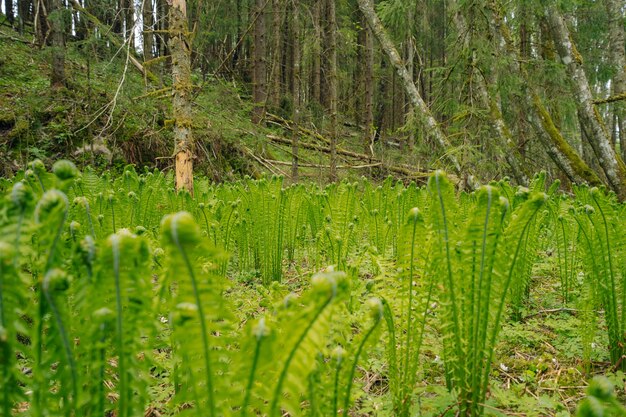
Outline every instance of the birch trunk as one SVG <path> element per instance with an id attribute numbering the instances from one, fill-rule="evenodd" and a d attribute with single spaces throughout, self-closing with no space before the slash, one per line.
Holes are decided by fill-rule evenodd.
<path id="1" fill-rule="evenodd" d="M 626 93 L 626 61 L 623 4 L 621 0 L 605 0 L 609 24 L 610 58 L 610 62 L 615 71 L 615 76 L 612 80 L 611 91 L 612 96 L 616 96 Z M 622 101 L 618 101 L 614 103 L 614 112 L 615 124 L 613 127 L 613 131 L 620 144 L 622 152 L 622 160 L 626 161 L 626 103 Z"/>
<path id="2" fill-rule="evenodd" d="M 170 48 L 172 60 L 173 104 L 174 133 L 176 165 L 176 190 L 186 189 L 193 196 L 193 151 L 191 95 L 192 91 L 191 74 L 189 36 L 186 11 L 186 0 L 173 0 L 170 8 L 169 21 Z"/>
<path id="3" fill-rule="evenodd" d="M 617 193 L 621 200 L 626 199 L 626 166 L 614 149 L 611 144 L 609 134 L 594 104 L 590 88 L 582 64 L 582 58 L 576 49 L 564 20 L 555 7 L 549 7 L 547 16 L 556 48 L 562 61 L 566 66 L 576 98 L 579 116 L 588 133 L 588 140 L 601 167 L 607 178 L 610 188 Z"/>
<path id="4" fill-rule="evenodd" d="M 456 157 L 450 153 L 451 145 L 434 116 L 420 95 L 411 77 L 390 38 L 387 34 L 374 9 L 371 0 L 358 0 L 359 6 L 375 36 L 379 42 L 383 50 L 394 67 L 413 106 L 421 122 L 425 127 L 428 134 L 441 148 L 446 153 L 446 157 L 452 166 L 455 173 L 462 175 L 461 167 Z"/>
<path id="5" fill-rule="evenodd" d="M 595 185 L 602 183 L 596 174 L 585 162 L 575 150 L 565 139 L 554 123 L 540 96 L 535 90 L 529 75 L 525 68 L 521 64 L 522 60 L 518 51 L 515 46 L 508 28 L 505 23 L 500 10 L 493 8 L 493 12 L 500 39 L 499 45 L 500 53 L 509 53 L 513 58 L 511 62 L 511 70 L 523 79 L 528 89 L 527 94 L 523 94 L 525 111 L 528 115 L 528 120 L 549 157 L 555 164 L 567 177 L 572 183 L 587 183 Z"/>

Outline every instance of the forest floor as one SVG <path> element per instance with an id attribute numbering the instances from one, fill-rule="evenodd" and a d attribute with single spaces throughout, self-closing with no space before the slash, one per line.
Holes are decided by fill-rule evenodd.
<path id="1" fill-rule="evenodd" d="M 104 58 L 112 51 L 101 51 L 94 45 L 87 43 L 68 46 L 66 57 L 67 87 L 52 89 L 49 82 L 49 51 L 39 48 L 9 29 L 0 25 L 0 122 L 0 173 L 10 175 L 34 158 L 50 161 L 63 157 L 73 159 L 80 168 L 89 165 L 121 170 L 124 165 L 153 166 L 163 169 L 173 166 L 173 146 L 170 121 L 171 95 L 166 87 L 168 82 L 167 68 L 157 66 L 151 69 L 161 75 L 161 85 L 148 85 L 137 70 L 124 59 L 125 51 L 117 51 L 113 59 Z M 264 172 L 290 177 L 292 156 L 291 141 L 296 134 L 287 116 L 288 108 L 268 109 L 264 124 L 257 125 L 249 121 L 252 107 L 250 91 L 243 84 L 210 75 L 194 74 L 193 131 L 196 149 L 195 163 L 198 172 L 219 181 L 228 181 L 244 175 L 257 177 Z M 417 154 L 433 156 L 432 149 L 421 152 L 406 152 L 401 141 L 388 135 L 365 150 L 359 127 L 347 122 L 340 125 L 337 164 L 341 178 L 357 178 L 363 175 L 383 179 L 389 174 L 419 181 L 424 179 L 424 174 L 441 165 L 441 161 L 418 160 Z M 328 120 L 319 109 L 307 108 L 302 111 L 300 129 L 297 134 L 302 145 L 299 150 L 300 178 L 322 183 L 328 180 L 329 146 L 324 130 Z"/>
<path id="2" fill-rule="evenodd" d="M 542 252 L 534 269 L 529 297 L 521 312 L 523 316 L 518 320 L 508 319 L 503 322 L 493 364 L 500 364 L 491 373 L 490 393 L 485 408 L 486 415 L 501 416 L 549 416 L 562 417 L 574 414 L 578 403 L 586 395 L 587 381 L 595 374 L 604 375 L 614 384 L 619 400 L 626 404 L 626 373 L 612 369 L 609 360 L 604 323 L 595 323 L 597 327 L 582 330 L 585 322 L 575 301 L 564 307 L 556 259 L 553 255 L 554 248 L 547 247 Z M 443 360 L 433 352 L 441 352 L 441 336 L 434 327 L 429 327 L 422 351 L 420 383 L 414 394 L 415 406 L 412 415 L 427 416 L 453 415 L 455 396 L 448 391 L 445 384 Z M 386 378 L 385 345 L 378 343 L 359 367 L 362 390 L 355 408 L 358 416 L 393 416 Z M 268 290 L 240 283 L 232 288 L 229 297 L 237 308 L 242 323 L 256 316 L 264 309 L 262 305 Z M 303 284 L 302 277 L 307 275 L 302 268 L 289 268 L 285 283 L 290 291 L 301 292 Z M 396 288 L 386 286 L 382 292 L 392 298 Z M 585 343 L 589 349 L 586 353 L 591 361 L 583 360 Z M 578 299 L 579 294 L 576 289 L 569 294 L 571 298 Z"/>

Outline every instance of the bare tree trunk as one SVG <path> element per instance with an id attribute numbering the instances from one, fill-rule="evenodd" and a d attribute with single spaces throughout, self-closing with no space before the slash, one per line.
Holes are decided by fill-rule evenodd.
<path id="1" fill-rule="evenodd" d="M 615 76 L 612 80 L 611 87 L 611 95 L 616 96 L 620 94 L 626 93 L 626 65 L 623 2 L 619 0 L 605 0 L 609 24 L 610 58 L 610 62 L 615 71 Z M 618 101 L 613 104 L 614 112 L 614 124 L 612 128 L 612 132 L 616 140 L 613 142 L 619 142 L 622 153 L 622 160 L 626 161 L 626 103 L 622 101 Z"/>
<path id="2" fill-rule="evenodd" d="M 169 19 L 170 23 L 170 48 L 172 55 L 173 108 L 176 167 L 176 190 L 184 189 L 193 195 L 193 155 L 192 116 L 191 96 L 192 90 L 190 61 L 191 55 L 189 34 L 186 11 L 186 0 L 173 0 L 170 9 Z"/>
<path id="3" fill-rule="evenodd" d="M 363 64 L 364 78 L 364 100 L 363 110 L 364 112 L 363 123 L 365 127 L 364 134 L 364 149 L 365 153 L 373 156 L 373 151 L 374 117 L 373 109 L 374 95 L 374 51 L 372 31 L 366 21 L 365 17 L 362 13 L 361 23 L 364 33 L 364 60 Z"/>
<path id="4" fill-rule="evenodd" d="M 503 118 L 501 109 L 498 101 L 491 96 L 487 88 L 488 81 L 484 78 L 482 71 L 475 71 L 475 67 L 471 66 L 473 74 L 469 74 L 476 81 L 475 84 L 482 105 L 489 110 L 489 118 L 492 128 L 495 132 L 496 146 L 500 150 L 511 169 L 512 175 L 519 184 L 526 185 L 529 183 L 528 175 L 521 164 L 521 156 L 509 127 Z M 460 8 L 454 15 L 454 19 L 457 27 L 464 40 L 464 46 L 468 50 L 473 46 L 469 44 L 470 37 L 469 33 L 470 29 L 462 13 L 463 12 Z"/>
<path id="5" fill-rule="evenodd" d="M 407 70 L 396 49 L 386 32 L 374 10 L 371 0 L 358 0 L 359 7 L 365 16 L 372 30 L 399 76 L 415 110 L 423 125 L 425 126 L 429 136 L 439 145 L 446 154 L 446 158 L 450 162 L 455 173 L 462 175 L 462 170 L 458 161 L 454 155 L 449 152 L 451 148 L 451 144 L 430 110 L 420 95 L 413 81 L 412 77 Z"/>
<path id="6" fill-rule="evenodd" d="M 312 57 L 312 64 L 310 86 L 310 101 L 319 104 L 321 99 L 321 52 L 321 7 L 322 1 L 315 1 L 313 8 L 313 25 L 314 33 Z"/>
<path id="7" fill-rule="evenodd" d="M 254 107 L 252 111 L 252 122 L 257 124 L 260 123 L 264 116 L 267 95 L 266 88 L 266 41 L 265 14 L 264 10 L 265 0 L 256 0 L 253 49 L 253 103 Z"/>
<path id="8" fill-rule="evenodd" d="M 13 0 L 5 0 L 5 14 L 7 19 L 10 24 L 13 24 L 14 20 Z"/>
<path id="9" fill-rule="evenodd" d="M 272 41 L 270 53 L 271 61 L 269 81 L 268 106 L 273 112 L 279 106 L 281 89 L 281 62 L 282 54 L 287 51 L 281 51 L 281 41 L 283 29 L 282 21 L 283 7 L 283 0 L 272 0 Z"/>
<path id="10" fill-rule="evenodd" d="M 328 30 L 326 37 L 328 41 L 328 49 L 326 52 L 328 60 L 328 72 L 327 76 L 328 84 L 328 99 L 330 118 L 330 162 L 329 179 L 331 182 L 337 180 L 337 152 L 336 154 L 338 132 L 337 117 L 337 42 L 336 12 L 335 0 L 327 0 L 327 8 Z"/>
<path id="11" fill-rule="evenodd" d="M 626 198 L 626 166 L 614 149 L 611 145 L 609 134 L 599 113 L 595 107 L 589 84 L 582 65 L 582 58 L 576 49 L 570 36 L 569 31 L 562 17 L 555 7 L 549 7 L 547 15 L 556 47 L 562 61 L 566 65 L 574 91 L 578 108 L 579 116 L 588 133 L 588 140 L 607 178 L 610 188 L 614 190 L 622 200 Z"/>
<path id="12" fill-rule="evenodd" d="M 24 30 L 24 26 L 26 22 L 31 22 L 32 16 L 30 12 L 31 0 L 18 0 L 18 29 L 20 34 L 23 34 Z"/>
<path id="13" fill-rule="evenodd" d="M 143 0 L 142 10 L 143 30 L 143 51 L 144 61 L 148 61 L 154 57 L 154 18 L 153 5 L 152 0 Z"/>
<path id="14" fill-rule="evenodd" d="M 134 40 L 135 36 L 134 31 L 134 0 L 125 0 L 124 8 L 125 30 L 125 39 L 127 39 L 133 49 L 135 44 Z"/>
<path id="15" fill-rule="evenodd" d="M 51 83 L 52 87 L 61 87 L 65 85 L 65 38 L 64 33 L 63 10 L 64 6 L 62 0 L 52 0 L 50 5 L 51 9 L 48 17 L 50 22 L 52 47 L 52 60 Z"/>
<path id="16" fill-rule="evenodd" d="M 298 182 L 298 170 L 299 160 L 298 156 L 299 146 L 299 133 L 297 127 L 300 121 L 301 98 L 300 91 L 301 62 L 300 21 L 299 0 L 292 0 L 292 17 L 291 31 L 292 53 L 293 68 L 291 73 L 292 77 L 291 85 L 292 89 L 291 93 L 293 102 L 293 114 L 292 118 L 296 128 L 293 129 L 292 142 L 292 168 L 291 173 L 293 182 Z"/>

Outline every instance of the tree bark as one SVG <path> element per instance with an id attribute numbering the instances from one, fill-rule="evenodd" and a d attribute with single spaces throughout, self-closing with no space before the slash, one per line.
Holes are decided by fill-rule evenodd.
<path id="1" fill-rule="evenodd" d="M 374 95 L 374 48 L 371 28 L 369 26 L 364 15 L 360 12 L 361 18 L 361 31 L 363 31 L 363 43 L 362 47 L 363 57 L 363 64 L 358 63 L 356 64 L 363 67 L 363 85 L 364 89 L 363 96 L 363 117 L 362 122 L 364 126 L 364 133 L 363 144 L 364 152 L 373 156 L 373 151 L 374 117 L 373 109 Z"/>
<path id="2" fill-rule="evenodd" d="M 192 116 L 191 96 L 192 92 L 190 59 L 191 55 L 190 43 L 185 0 L 173 0 L 170 9 L 170 47 L 172 58 L 173 104 L 174 133 L 176 164 L 176 190 L 184 189 L 193 195 L 193 155 Z"/>
<path id="3" fill-rule="evenodd" d="M 281 41 L 283 30 L 282 20 L 283 8 L 283 0 L 272 0 L 272 40 L 270 53 L 271 59 L 269 82 L 269 91 L 267 99 L 268 103 L 267 107 L 274 111 L 279 107 L 281 88 L 281 61 L 282 55 L 287 51 L 281 51 Z"/>
<path id="4" fill-rule="evenodd" d="M 64 7 L 62 1 L 63 0 L 51 0 L 50 8 L 48 18 L 50 22 L 52 47 L 52 57 L 51 86 L 57 88 L 65 85 L 65 40 L 63 16 Z"/>
<path id="5" fill-rule="evenodd" d="M 626 67 L 624 21 L 623 6 L 623 2 L 619 0 L 605 0 L 605 4 L 607 12 L 609 24 L 609 38 L 610 46 L 609 55 L 610 63 L 615 71 L 615 75 L 611 84 L 611 96 L 617 96 L 626 93 Z M 612 128 L 612 132 L 619 143 L 622 151 L 622 160 L 626 161 L 626 103 L 619 101 L 613 105 L 615 122 Z"/>
<path id="6" fill-rule="evenodd" d="M 18 29 L 20 34 L 24 34 L 24 27 L 26 22 L 32 22 L 32 16 L 30 12 L 31 0 L 18 0 Z"/>
<path id="7" fill-rule="evenodd" d="M 123 12 L 124 12 L 124 22 L 125 38 L 130 44 L 132 49 L 135 45 L 134 39 L 135 37 L 134 30 L 134 0 L 125 0 Z"/>
<path id="8" fill-rule="evenodd" d="M 555 7 L 549 7 L 547 15 L 555 45 L 562 61 L 566 66 L 576 98 L 579 116 L 588 133 L 588 140 L 608 181 L 610 188 L 617 193 L 621 200 L 626 199 L 626 166 L 619 155 L 615 151 L 611 144 L 609 134 L 599 113 L 595 107 L 589 84 L 582 65 L 582 59 L 571 39 L 569 31 L 562 17 Z"/>
<path id="9" fill-rule="evenodd" d="M 310 101 L 319 104 L 321 101 L 321 36 L 321 7 L 322 1 L 315 1 L 313 7 L 312 16 L 313 23 L 314 35 L 312 53 L 312 63 L 310 85 Z"/>
<path id="10" fill-rule="evenodd" d="M 386 32 L 374 10 L 371 0 L 358 0 L 359 7 L 365 16 L 369 25 L 385 53 L 394 67 L 402 82 L 408 96 L 428 134 L 441 148 L 446 154 L 447 159 L 455 173 L 462 175 L 462 170 L 460 164 L 454 155 L 450 153 L 451 145 L 443 131 L 430 110 L 420 95 L 413 81 L 412 77 L 407 70 L 396 49 Z"/>
<path id="11" fill-rule="evenodd" d="M 328 82 L 328 108 L 330 119 L 330 159 L 329 180 L 332 182 L 337 180 L 337 174 L 336 170 L 337 160 L 337 155 L 336 151 L 338 135 L 337 114 L 337 43 L 336 6 L 335 8 L 336 0 L 327 0 L 327 9 L 328 31 L 326 37 L 328 41 L 327 60 L 328 58 L 328 74 L 327 78 Z"/>
<path id="12" fill-rule="evenodd" d="M 256 124 L 260 123 L 264 116 L 267 95 L 266 88 L 266 40 L 265 17 L 264 7 L 266 3 L 264 0 L 255 0 L 255 16 L 253 50 L 253 99 L 252 122 Z"/>
<path id="13" fill-rule="evenodd" d="M 301 99 L 300 90 L 301 64 L 300 21 L 299 0 L 292 0 L 292 19 L 291 28 L 292 58 L 293 66 L 291 74 L 292 76 L 291 85 L 292 89 L 291 93 L 293 102 L 293 121 L 296 126 L 293 130 L 292 141 L 292 168 L 291 173 L 292 177 L 292 181 L 297 182 L 299 175 L 298 171 L 299 167 L 299 160 L 298 156 L 299 146 L 299 135 L 297 127 L 300 120 Z"/>
<path id="14" fill-rule="evenodd" d="M 143 30 L 143 50 L 144 62 L 154 58 L 154 32 L 154 20 L 153 5 L 152 0 L 143 0 L 142 10 Z"/>
<path id="15" fill-rule="evenodd" d="M 13 24 L 14 20 L 13 0 L 5 0 L 5 15 L 7 19 L 10 24 Z"/>

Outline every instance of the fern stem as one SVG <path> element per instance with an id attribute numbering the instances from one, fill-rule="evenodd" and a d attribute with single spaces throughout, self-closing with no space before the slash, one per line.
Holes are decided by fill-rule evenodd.
<path id="1" fill-rule="evenodd" d="M 214 397 L 212 376 L 210 350 L 208 335 L 208 329 L 198 286 L 194 271 L 186 252 L 183 248 L 180 242 L 178 232 L 178 218 L 176 215 L 172 221 L 172 236 L 175 244 L 184 262 L 190 277 L 191 282 L 193 289 L 195 301 L 197 306 L 202 335 L 202 339 L 204 354 L 204 358 L 206 373 L 207 397 L 209 412 L 209 416 L 216 416 L 216 411 Z"/>
<path id="2" fill-rule="evenodd" d="M 343 361 L 341 357 L 340 356 L 337 360 L 337 364 L 335 372 L 334 382 L 333 395 L 333 414 L 332 412 L 333 417 L 337 417 L 338 407 L 338 390 L 339 378 L 342 365 Z"/>
<path id="3" fill-rule="evenodd" d="M 507 294 L 512 281 L 513 275 L 515 269 L 514 266 L 521 251 L 523 239 L 520 238 L 517 243 L 508 273 L 502 291 L 500 299 L 498 303 L 498 308 L 494 317 L 494 322 L 489 339 L 489 346 L 494 347 L 499 329 L 499 325 L 505 305 Z M 481 384 L 482 385 L 481 390 L 482 394 L 481 403 L 484 403 L 484 399 L 486 396 L 489 379 L 489 374 L 491 369 L 490 365 L 493 359 L 494 349 L 492 348 L 489 353 L 488 359 L 486 362 L 487 366 L 484 366 Z M 531 221 L 539 210 L 542 205 L 538 205 L 532 214 L 528 217 L 529 219 L 525 224 L 521 233 L 521 237 L 526 233 Z"/>
<path id="4" fill-rule="evenodd" d="M 42 290 L 55 320 L 68 365 L 70 367 L 72 390 L 72 395 L 71 402 L 72 406 L 69 410 L 76 410 L 76 407 L 78 395 L 78 383 L 77 370 L 71 346 L 62 318 L 52 295 L 50 292 L 49 283 L 49 274 L 44 279 L 42 285 Z"/>
<path id="5" fill-rule="evenodd" d="M 360 356 L 362 352 L 367 341 L 382 320 L 379 316 L 375 322 L 370 328 L 359 345 L 355 354 L 354 361 L 349 373 L 347 384 L 346 392 L 344 400 L 343 415 L 348 415 L 350 404 L 350 399 L 351 391 L 353 384 L 354 377 Z"/>
<path id="6" fill-rule="evenodd" d="M 444 236 L 444 241 L 446 260 L 448 285 L 450 294 L 450 300 L 452 311 L 454 331 L 453 329 L 455 343 L 458 351 L 461 355 L 463 350 L 460 335 L 461 330 L 459 325 L 458 308 L 454 288 L 454 280 L 452 267 L 451 252 L 449 238 L 448 220 L 447 220 L 445 204 L 441 188 L 440 173 L 438 172 L 434 175 L 439 205 L 442 218 L 442 229 Z"/>
<path id="7" fill-rule="evenodd" d="M 411 239 L 409 278 L 407 284 L 407 289 L 409 298 L 408 303 L 406 338 L 406 342 L 404 366 L 403 377 L 404 379 L 409 378 L 409 363 L 411 346 L 412 326 L 413 289 L 412 286 L 413 285 L 414 269 L 414 261 L 415 241 L 417 226 L 417 219 L 413 219 L 413 223 Z M 406 382 L 403 386 L 403 390 L 410 390 L 412 387 L 407 386 Z"/>
<path id="8" fill-rule="evenodd" d="M 611 245 L 611 238 L 609 234 L 609 229 L 607 220 L 603 209 L 597 198 L 597 194 L 591 193 L 592 197 L 601 214 L 603 222 L 603 231 L 606 241 L 606 248 L 603 252 L 607 256 L 611 288 L 607 297 L 611 302 L 606 312 L 607 317 L 610 317 L 613 322 L 614 330 L 616 337 L 610 348 L 611 352 L 612 360 L 614 362 L 620 359 L 623 348 L 619 345 L 623 344 L 623 340 L 619 340 L 625 338 L 620 330 L 618 315 L 618 305 L 616 297 L 616 294 L 618 290 L 615 280 L 615 272 L 613 266 L 613 259 Z M 626 319 L 626 307 L 622 306 L 622 324 Z"/>
<path id="9" fill-rule="evenodd" d="M 245 417 L 247 414 L 247 409 L 251 395 L 253 385 L 256 371 L 258 365 L 258 361 L 260 356 L 260 350 L 263 337 L 257 337 L 256 340 L 254 354 L 247 385 L 246 386 L 245 394 L 243 402 L 241 409 L 241 413 L 242 417 Z"/>
<path id="10" fill-rule="evenodd" d="M 334 298 L 334 294 L 330 295 L 326 301 L 322 304 L 295 343 L 288 356 L 281 372 L 276 386 L 270 408 L 269 417 L 273 416 L 277 410 L 280 395 L 282 394 L 282 387 L 290 365 L 299 347 L 306 337 L 308 333 L 326 308 L 331 303 Z"/>
<path id="11" fill-rule="evenodd" d="M 95 238 L 97 237 L 95 233 L 91 214 L 90 209 L 89 203 L 87 200 L 86 203 L 85 208 L 88 221 L 88 222 L 92 236 Z"/>
<path id="12" fill-rule="evenodd" d="M 3 390 L 2 410 L 4 416 L 10 416 L 12 405 L 9 396 L 11 389 L 9 389 L 9 380 L 11 360 L 11 351 L 8 340 L 8 337 L 6 341 L 0 341 L 0 352 L 2 352 L 2 357 L 0 360 L 1 381 L 7 384 Z M 3 268 L 3 264 L 0 260 L 0 328 L 6 329 L 4 313 L 4 281 L 5 271 Z"/>
<path id="13" fill-rule="evenodd" d="M 121 288 L 120 275 L 120 252 L 119 243 L 120 237 L 112 234 L 111 239 L 116 297 L 116 339 L 118 355 L 119 392 L 119 400 L 118 417 L 126 417 L 127 413 L 126 404 L 127 386 L 127 376 L 125 368 L 124 337 L 123 339 L 123 312 Z"/>

